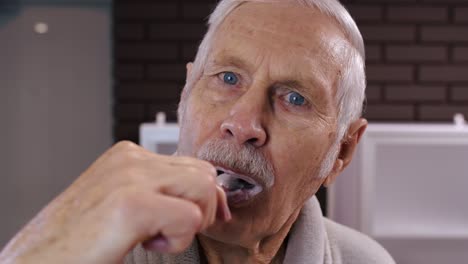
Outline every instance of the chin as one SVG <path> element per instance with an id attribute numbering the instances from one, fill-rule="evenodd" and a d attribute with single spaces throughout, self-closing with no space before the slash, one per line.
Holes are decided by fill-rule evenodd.
<path id="1" fill-rule="evenodd" d="M 249 241 L 255 241 L 257 237 L 260 237 L 256 229 L 253 233 L 252 226 L 256 226 L 253 222 L 248 223 L 244 223 L 238 219 L 233 215 L 233 219 L 229 222 L 216 221 L 213 225 L 206 230 L 200 233 L 201 235 L 210 239 L 224 244 L 241 245 L 247 246 L 249 244 Z"/>
<path id="2" fill-rule="evenodd" d="M 267 231 L 264 227 L 272 225 L 271 221 L 274 221 L 274 216 L 268 212 L 267 199 L 266 193 L 262 193 L 252 199 L 247 201 L 233 205 L 229 204 L 232 214 L 232 218 L 228 223 L 218 219 L 214 224 L 204 231 L 202 235 L 223 243 L 232 244 L 245 244 L 249 241 L 255 241 L 255 239 L 265 236 Z"/>

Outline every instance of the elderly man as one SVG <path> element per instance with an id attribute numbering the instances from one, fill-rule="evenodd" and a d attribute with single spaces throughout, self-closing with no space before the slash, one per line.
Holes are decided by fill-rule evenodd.
<path id="1" fill-rule="evenodd" d="M 363 40 L 355 24 L 344 8 L 336 0 L 222 0 L 210 18 L 210 26 L 194 62 L 187 65 L 187 82 L 182 94 L 179 110 L 181 130 L 177 156 L 163 156 L 151 153 L 131 143 L 121 142 L 105 153 L 65 191 L 45 208 L 10 242 L 0 255 L 1 263 L 175 263 L 328 263 L 385 264 L 394 262 L 384 249 L 367 237 L 324 218 L 314 195 L 322 184 L 329 185 L 350 162 L 357 144 L 368 123 L 360 117 L 365 87 Z"/>

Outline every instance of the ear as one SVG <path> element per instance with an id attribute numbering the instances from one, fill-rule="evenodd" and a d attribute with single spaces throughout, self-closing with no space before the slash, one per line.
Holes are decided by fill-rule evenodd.
<path id="1" fill-rule="evenodd" d="M 360 118 L 354 122 L 350 125 L 348 130 L 341 142 L 340 150 L 337 158 L 334 164 L 334 166 L 331 172 L 324 181 L 323 186 L 328 187 L 334 182 L 336 178 L 351 162 L 358 144 L 367 127 L 368 123 L 366 119 Z"/>

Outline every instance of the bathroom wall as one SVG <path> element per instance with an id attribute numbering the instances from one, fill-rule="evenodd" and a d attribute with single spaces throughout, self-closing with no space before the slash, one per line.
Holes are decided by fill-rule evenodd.
<path id="1" fill-rule="evenodd" d="M 112 99 L 111 82 L 111 23 L 110 2 L 106 1 L 50 1 L 36 1 L 1 2 L 0 7 L 0 205 L 0 247 L 47 203 L 68 185 L 101 153 L 112 144 L 111 119 Z M 38 22 L 43 22 L 48 26 L 47 31 L 40 35 L 35 28 Z"/>

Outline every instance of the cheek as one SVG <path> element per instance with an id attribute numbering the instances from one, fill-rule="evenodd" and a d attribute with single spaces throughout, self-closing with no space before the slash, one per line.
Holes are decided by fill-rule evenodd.
<path id="1" fill-rule="evenodd" d="M 289 167 L 292 171 L 303 174 L 312 173 L 315 168 L 319 167 L 327 151 L 330 144 L 330 141 L 326 135 L 311 132 L 309 133 L 297 133 L 295 134 L 291 133 L 287 136 L 283 137 L 285 139 L 279 145 L 278 149 L 279 151 L 278 155 L 280 159 L 285 167 Z"/>
<path id="2" fill-rule="evenodd" d="M 186 99 L 183 119 L 183 123 L 181 125 L 181 129 L 179 142 L 180 154 L 194 155 L 196 151 L 202 144 L 206 142 L 206 139 L 218 131 L 219 120 L 216 109 L 217 109 L 214 104 L 209 102 L 210 100 L 204 98 L 203 90 L 197 85 L 190 93 Z"/>
<path id="3" fill-rule="evenodd" d="M 322 179 L 318 179 L 318 174 L 331 142 L 328 137 L 328 133 L 311 129 L 305 132 L 299 133 L 289 133 L 281 137 L 275 137 L 284 139 L 281 142 L 277 141 L 271 142 L 273 145 L 273 157 L 276 157 L 274 161 L 277 171 L 279 177 L 277 183 L 282 186 L 278 188 L 286 189 L 288 193 L 296 193 L 296 196 L 310 196 L 320 186 Z"/>

